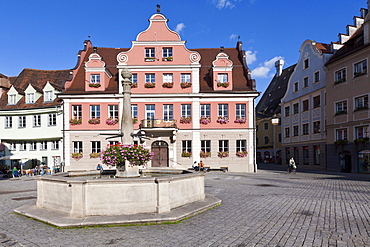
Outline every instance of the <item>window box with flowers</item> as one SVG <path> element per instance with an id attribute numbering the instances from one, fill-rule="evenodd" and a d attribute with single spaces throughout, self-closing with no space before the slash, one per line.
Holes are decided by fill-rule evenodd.
<path id="1" fill-rule="evenodd" d="M 183 151 L 181 154 L 181 157 L 191 157 L 192 155 L 192 153 L 187 151 Z"/>
<path id="2" fill-rule="evenodd" d="M 240 124 L 245 123 L 246 123 L 246 118 L 242 118 L 238 117 L 234 120 L 234 123 L 242 123 Z"/>
<path id="3" fill-rule="evenodd" d="M 97 125 L 95 124 L 100 124 L 100 118 L 92 118 L 88 120 L 88 123 L 90 124 Z"/>
<path id="4" fill-rule="evenodd" d="M 145 57 L 145 61 L 155 61 L 155 57 Z"/>
<path id="5" fill-rule="evenodd" d="M 109 118 L 106 120 L 106 124 L 109 125 L 114 125 L 118 123 L 119 122 L 118 118 Z"/>
<path id="6" fill-rule="evenodd" d="M 341 110 L 343 111 L 337 111 L 335 114 L 335 116 L 347 114 L 347 111 Z"/>
<path id="7" fill-rule="evenodd" d="M 200 123 L 205 125 L 211 123 L 211 118 L 209 117 L 200 117 Z"/>
<path id="8" fill-rule="evenodd" d="M 82 124 L 82 119 L 72 118 L 74 119 L 70 119 L 69 123 L 72 125 L 78 125 Z"/>
<path id="9" fill-rule="evenodd" d="M 181 81 L 180 86 L 182 89 L 188 88 L 192 86 L 192 83 L 190 82 L 182 82 Z"/>
<path id="10" fill-rule="evenodd" d="M 165 88 L 173 88 L 174 83 L 172 82 L 166 82 L 162 84 L 162 87 Z"/>
<path id="11" fill-rule="evenodd" d="M 369 137 L 365 137 L 363 138 L 359 138 L 354 140 L 355 143 L 358 144 L 363 144 L 369 141 Z"/>
<path id="12" fill-rule="evenodd" d="M 131 88 L 137 88 L 138 87 L 138 83 L 132 83 L 131 86 Z"/>
<path id="13" fill-rule="evenodd" d="M 144 85 L 145 88 L 155 88 L 155 82 L 146 82 Z"/>
<path id="14" fill-rule="evenodd" d="M 241 157 L 246 157 L 248 153 L 247 151 L 238 151 L 237 153 L 236 151 L 236 156 Z"/>
<path id="15" fill-rule="evenodd" d="M 89 87 L 98 88 L 102 85 L 99 83 L 89 83 Z"/>
<path id="16" fill-rule="evenodd" d="M 208 152 L 200 151 L 200 157 L 203 158 L 211 157 L 211 152 Z"/>
<path id="17" fill-rule="evenodd" d="M 173 57 L 166 57 L 162 58 L 162 61 L 172 61 L 173 59 Z"/>
<path id="18" fill-rule="evenodd" d="M 227 124 L 229 121 L 230 120 L 226 117 L 218 117 L 217 122 L 218 123 L 223 124 Z"/>
<path id="19" fill-rule="evenodd" d="M 341 140 L 337 140 L 333 143 L 336 145 L 344 145 L 348 143 L 349 141 L 346 139 L 342 140 L 341 138 Z"/>
<path id="20" fill-rule="evenodd" d="M 185 124 L 190 124 L 192 121 L 192 117 L 181 117 L 180 119 L 180 123 Z"/>
<path id="21" fill-rule="evenodd" d="M 218 157 L 221 158 L 229 157 L 229 152 L 227 151 L 219 151 L 218 153 Z"/>
<path id="22" fill-rule="evenodd" d="M 346 79 L 344 78 L 340 78 L 342 79 L 338 79 L 338 80 L 334 82 L 335 85 L 346 81 Z"/>
<path id="23" fill-rule="evenodd" d="M 368 108 L 368 106 L 359 106 L 355 108 L 354 112 L 363 110 L 367 110 Z"/>
<path id="24" fill-rule="evenodd" d="M 91 153 L 90 154 L 90 159 L 93 158 L 98 158 L 100 155 L 100 153 L 93 152 Z"/>
<path id="25" fill-rule="evenodd" d="M 224 87 L 225 88 L 229 86 L 231 84 L 228 82 L 217 82 L 217 87 Z"/>
<path id="26" fill-rule="evenodd" d="M 138 118 L 132 118 L 133 122 L 133 124 L 137 123 L 138 122 Z"/>
<path id="27" fill-rule="evenodd" d="M 83 156 L 83 154 L 81 153 L 72 153 L 72 155 L 71 155 L 73 159 L 77 160 L 76 161 L 80 160 Z"/>

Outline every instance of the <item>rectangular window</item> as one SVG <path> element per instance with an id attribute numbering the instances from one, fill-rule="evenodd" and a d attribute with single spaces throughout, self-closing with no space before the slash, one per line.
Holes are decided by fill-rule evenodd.
<path id="1" fill-rule="evenodd" d="M 155 74 L 151 74 L 153 73 L 149 74 L 145 74 L 145 82 L 148 83 L 155 83 Z"/>
<path id="2" fill-rule="evenodd" d="M 33 127 L 41 127 L 41 115 L 33 115 Z"/>
<path id="3" fill-rule="evenodd" d="M 246 118 L 246 104 L 236 104 L 236 118 Z"/>
<path id="4" fill-rule="evenodd" d="M 163 119 L 167 121 L 170 120 L 174 119 L 173 118 L 173 105 L 171 104 L 166 104 L 164 105 L 163 106 Z"/>
<path id="5" fill-rule="evenodd" d="M 47 141 L 41 141 L 40 144 L 40 150 L 47 150 Z"/>
<path id="6" fill-rule="evenodd" d="M 182 104 L 181 107 L 181 117 L 191 117 L 191 104 Z"/>
<path id="7" fill-rule="evenodd" d="M 51 150 L 59 150 L 59 141 L 57 140 L 52 140 L 51 143 Z"/>
<path id="8" fill-rule="evenodd" d="M 278 133 L 278 142 L 281 143 L 282 141 L 282 134 L 280 133 Z"/>
<path id="9" fill-rule="evenodd" d="M 269 123 L 264 123 L 264 130 L 268 130 L 269 128 Z"/>
<path id="10" fill-rule="evenodd" d="M 201 117 L 210 117 L 210 104 L 201 104 L 200 107 L 200 113 Z"/>
<path id="11" fill-rule="evenodd" d="M 367 74 L 367 60 L 364 60 L 360 62 L 355 64 L 354 67 L 354 77 L 356 77 Z"/>
<path id="12" fill-rule="evenodd" d="M 218 104 L 218 116 L 220 117 L 224 117 L 228 118 L 228 104 Z"/>
<path id="13" fill-rule="evenodd" d="M 132 118 L 138 118 L 138 105 L 134 104 L 132 105 L 131 106 L 131 114 Z"/>
<path id="14" fill-rule="evenodd" d="M 163 83 L 173 83 L 173 74 L 163 74 Z"/>
<path id="15" fill-rule="evenodd" d="M 313 122 L 313 133 L 316 133 L 314 134 L 319 133 L 320 133 L 320 128 L 321 122 L 320 121 L 317 121 Z"/>
<path id="16" fill-rule="evenodd" d="M 91 153 L 97 153 L 101 152 L 101 142 L 99 141 L 91 141 Z"/>
<path id="17" fill-rule="evenodd" d="M 55 113 L 50 113 L 52 114 L 48 114 L 48 126 L 56 126 L 57 122 L 57 114 Z"/>
<path id="18" fill-rule="evenodd" d="M 299 86 L 298 82 L 295 82 L 294 85 L 294 92 L 297 92 L 299 90 Z"/>
<path id="19" fill-rule="evenodd" d="M 302 103 L 302 111 L 308 111 L 309 109 L 309 100 L 304 100 Z"/>
<path id="20" fill-rule="evenodd" d="M 285 138 L 290 137 L 290 128 L 288 127 L 289 128 L 285 128 Z"/>
<path id="21" fill-rule="evenodd" d="M 206 152 L 211 152 L 211 141 L 209 140 L 201 140 L 201 151 Z"/>
<path id="22" fill-rule="evenodd" d="M 83 145 L 82 141 L 74 141 L 73 144 L 73 153 L 83 153 L 83 148 L 82 143 Z"/>
<path id="23" fill-rule="evenodd" d="M 343 101 L 335 103 L 335 115 L 346 114 L 347 112 L 347 100 L 346 100 L 344 101 Z"/>
<path id="24" fill-rule="evenodd" d="M 346 80 L 346 69 L 340 69 L 342 70 L 335 71 L 334 81 L 335 79 L 335 84 L 343 82 L 347 81 Z"/>
<path id="25" fill-rule="evenodd" d="M 227 140 L 219 140 L 219 152 L 228 152 L 229 150 L 229 141 Z"/>
<path id="26" fill-rule="evenodd" d="M 304 62 L 304 69 L 307 69 L 309 66 L 309 59 L 305 59 Z"/>
<path id="27" fill-rule="evenodd" d="M 226 73 L 220 73 L 216 76 L 218 76 L 218 82 L 225 83 L 223 82 L 228 82 L 228 74 Z"/>
<path id="28" fill-rule="evenodd" d="M 320 95 L 313 97 L 313 108 L 317 108 L 320 107 L 321 104 Z"/>
<path id="29" fill-rule="evenodd" d="M 153 104 L 149 104 L 151 105 L 146 105 L 145 114 L 146 119 L 155 119 L 155 105 Z"/>
<path id="30" fill-rule="evenodd" d="M 336 140 L 347 140 L 347 129 L 337 129 L 336 132 Z"/>
<path id="31" fill-rule="evenodd" d="M 100 118 L 100 105 L 90 105 L 90 118 L 92 119 L 96 118 Z"/>
<path id="32" fill-rule="evenodd" d="M 30 144 L 30 149 L 28 150 L 32 151 L 36 151 L 37 149 L 37 142 L 35 141 L 31 141 Z"/>
<path id="33" fill-rule="evenodd" d="M 240 152 L 248 150 L 246 148 L 246 142 L 247 144 L 246 140 L 236 140 L 236 152 Z"/>
<path id="34" fill-rule="evenodd" d="M 25 128 L 26 126 L 26 116 L 19 116 L 18 119 L 18 127 L 21 128 Z"/>
<path id="35" fill-rule="evenodd" d="M 294 105 L 293 103 L 293 114 L 298 114 L 299 112 L 299 103 L 295 103 Z"/>
<path id="36" fill-rule="evenodd" d="M 16 95 L 14 94 L 12 94 L 7 97 L 9 97 L 8 104 L 11 105 L 15 105 L 16 103 Z"/>
<path id="37" fill-rule="evenodd" d="M 290 115 L 290 107 L 288 106 L 286 107 L 285 108 L 285 117 L 291 116 Z"/>
<path id="38" fill-rule="evenodd" d="M 148 58 L 154 58 L 155 56 L 155 48 L 145 48 L 145 57 Z"/>
<path id="39" fill-rule="evenodd" d="M 308 87 L 308 82 L 309 84 L 308 77 L 305 77 L 303 80 L 303 85 L 304 89 L 306 87 Z"/>
<path id="40" fill-rule="evenodd" d="M 362 96 L 355 98 L 355 111 L 359 110 L 368 109 L 368 95 L 363 95 L 365 96 Z"/>
<path id="41" fill-rule="evenodd" d="M 138 78 L 136 73 L 133 73 L 131 78 L 130 79 L 133 84 L 135 84 L 137 84 L 133 86 L 135 87 L 136 86 L 137 88 Z"/>
<path id="42" fill-rule="evenodd" d="M 268 144 L 269 142 L 269 137 L 268 136 L 264 136 L 264 144 Z"/>
<path id="43" fill-rule="evenodd" d="M 53 101 L 53 91 L 45 91 L 44 97 L 44 101 L 46 102 L 50 102 Z"/>
<path id="44" fill-rule="evenodd" d="M 72 105 L 72 118 L 75 119 L 81 119 L 82 117 L 82 105 Z"/>
<path id="45" fill-rule="evenodd" d="M 12 116 L 6 116 L 5 119 L 5 128 L 12 128 Z"/>
<path id="46" fill-rule="evenodd" d="M 108 110 L 109 116 L 108 114 L 109 118 L 115 119 L 118 119 L 118 105 L 108 105 Z"/>
<path id="47" fill-rule="evenodd" d="M 320 81 L 320 72 L 318 71 L 314 73 L 314 83 L 316 83 Z"/>
<path id="48" fill-rule="evenodd" d="M 90 77 L 90 83 L 93 84 L 100 84 L 100 75 L 98 74 L 91 74 Z"/>
<path id="49" fill-rule="evenodd" d="M 355 130 L 355 136 L 356 138 L 354 139 L 358 139 L 368 137 L 368 126 L 358 126 L 360 127 L 356 127 Z"/>
<path id="50" fill-rule="evenodd" d="M 26 142 L 22 141 L 24 142 L 20 142 L 19 150 L 22 151 L 26 151 Z"/>
<path id="51" fill-rule="evenodd" d="M 303 165 L 309 165 L 309 147 L 307 146 L 303 146 Z"/>
<path id="52" fill-rule="evenodd" d="M 299 134 L 299 126 L 297 125 L 295 126 L 293 126 L 293 136 L 298 136 Z"/>
<path id="53" fill-rule="evenodd" d="M 183 83 L 187 82 L 191 82 L 191 74 L 189 73 L 182 73 L 180 77 L 180 82 Z"/>
<path id="54" fill-rule="evenodd" d="M 10 142 L 9 145 L 9 150 L 11 151 L 15 151 L 16 149 L 16 142 Z"/>
<path id="55" fill-rule="evenodd" d="M 310 134 L 309 133 L 309 124 L 307 123 L 308 124 L 303 124 L 302 127 L 302 131 L 303 133 L 301 134 L 306 135 Z"/>
<path id="56" fill-rule="evenodd" d="M 186 151 L 187 152 L 191 153 L 192 151 L 192 141 L 190 140 L 183 140 L 182 143 L 182 152 Z"/>
<path id="57" fill-rule="evenodd" d="M 26 96 L 26 102 L 27 104 L 31 104 L 35 102 L 35 100 L 34 93 L 27 93 Z"/>
<path id="58" fill-rule="evenodd" d="M 118 141 L 109 141 L 109 145 L 114 145 L 118 144 Z"/>
<path id="59" fill-rule="evenodd" d="M 169 47 L 165 48 L 166 47 L 162 48 L 162 57 L 164 58 L 173 57 L 172 48 Z"/>

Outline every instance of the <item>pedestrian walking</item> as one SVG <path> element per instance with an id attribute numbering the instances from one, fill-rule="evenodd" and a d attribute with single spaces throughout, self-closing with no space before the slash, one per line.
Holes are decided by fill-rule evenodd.
<path id="1" fill-rule="evenodd" d="M 293 157 L 291 157 L 290 161 L 289 159 L 288 169 L 289 173 L 292 173 L 293 172 L 294 174 L 297 167 L 295 161 Z"/>

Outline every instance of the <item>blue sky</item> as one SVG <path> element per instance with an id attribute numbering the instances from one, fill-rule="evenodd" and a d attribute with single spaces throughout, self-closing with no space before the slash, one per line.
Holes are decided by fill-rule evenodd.
<path id="1" fill-rule="evenodd" d="M 0 73 L 10 76 L 18 75 L 25 68 L 53 70 L 73 68 L 77 62 L 77 51 L 83 48 L 83 42 L 89 35 L 94 46 L 124 48 L 132 47 L 130 41 L 135 40 L 137 34 L 148 27 L 148 18 L 156 12 L 156 4 L 161 4 L 161 12 L 170 20 L 168 24 L 171 29 L 178 31 L 182 39 L 187 41 L 187 48 L 235 47 L 238 35 L 243 43 L 243 48 L 248 54 L 248 64 L 257 83 L 257 90 L 263 92 L 275 73 L 274 63 L 279 57 L 285 60 L 284 68 L 296 63 L 299 57 L 299 48 L 306 39 L 312 39 L 318 42 L 327 43 L 338 41 L 338 33 L 346 33 L 346 25 L 353 25 L 353 17 L 360 15 L 359 8 L 367 8 L 367 0 L 228 0 L 104 0 L 65 0 L 61 1 L 53 0 L 0 0 Z"/>

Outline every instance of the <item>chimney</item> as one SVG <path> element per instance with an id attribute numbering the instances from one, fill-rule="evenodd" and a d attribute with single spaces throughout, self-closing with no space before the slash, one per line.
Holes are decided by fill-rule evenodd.
<path id="1" fill-rule="evenodd" d="M 284 60 L 280 59 L 275 62 L 276 72 L 276 77 L 279 77 L 282 73 L 282 69 L 284 65 Z"/>
<path id="2" fill-rule="evenodd" d="M 364 24 L 363 23 L 364 29 L 364 43 L 365 45 L 370 43 L 370 13 L 367 13 L 365 17 Z M 368 8 L 369 10 L 370 2 L 370 1 L 368 1 Z"/>

